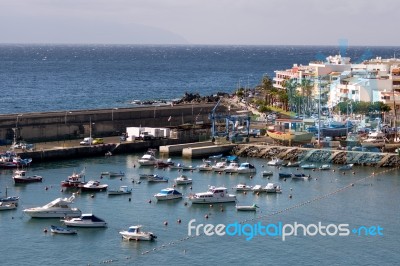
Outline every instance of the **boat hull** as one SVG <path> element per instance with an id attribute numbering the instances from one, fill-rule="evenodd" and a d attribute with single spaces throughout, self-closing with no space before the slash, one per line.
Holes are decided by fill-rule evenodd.
<path id="1" fill-rule="evenodd" d="M 283 142 L 300 143 L 310 143 L 314 134 L 309 132 L 288 132 L 286 133 L 278 131 L 272 131 L 268 130 L 267 133 L 268 136 L 275 140 Z"/>
<path id="2" fill-rule="evenodd" d="M 81 211 L 77 209 L 73 210 L 59 210 L 55 211 L 47 210 L 42 210 L 34 208 L 35 209 L 27 209 L 23 211 L 28 215 L 33 218 L 54 218 L 73 217 L 80 217 L 81 215 Z"/>
<path id="3" fill-rule="evenodd" d="M 229 203 L 236 202 L 236 197 L 225 197 L 223 198 L 219 198 L 211 199 L 213 198 L 208 199 L 200 198 L 190 198 L 192 204 L 202 204 L 219 203 Z"/>

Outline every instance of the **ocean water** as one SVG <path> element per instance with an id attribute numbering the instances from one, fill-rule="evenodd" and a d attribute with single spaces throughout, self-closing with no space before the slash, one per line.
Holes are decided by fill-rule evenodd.
<path id="1" fill-rule="evenodd" d="M 133 100 L 163 99 L 168 100 L 182 97 L 185 92 L 199 93 L 203 96 L 221 92 L 231 93 L 239 87 L 253 87 L 260 83 L 264 74 L 274 77 L 274 70 L 291 68 L 295 64 L 307 64 L 311 61 L 321 60 L 330 55 L 340 54 L 352 57 L 353 63 L 378 56 L 385 58 L 400 55 L 400 47 L 281 46 L 179 46 L 101 45 L 11 45 L 1 44 L 0 50 L 0 91 L 2 98 L 0 113 L 15 113 L 128 107 Z"/>
<path id="2" fill-rule="evenodd" d="M 20 196 L 20 204 L 17 210 L 0 212 L 0 231 L 2 242 L 5 247 L 1 260 L 1 265 L 96 265 L 100 264 L 121 265 L 153 265 L 168 261 L 176 265 L 198 265 L 211 264 L 218 260 L 221 265 L 240 265 L 245 261 L 249 265 L 396 265 L 400 257 L 397 251 L 400 240 L 398 230 L 400 225 L 399 214 L 400 190 L 399 171 L 394 169 L 383 172 L 379 169 L 364 167 L 354 167 L 354 172 L 322 171 L 288 169 L 295 172 L 303 172 L 311 175 L 311 181 L 282 180 L 278 178 L 279 168 L 265 166 L 267 161 L 260 159 L 249 159 L 257 168 L 257 174 L 249 175 L 206 173 L 194 171 L 185 173 L 194 180 L 192 186 L 176 186 L 186 197 L 191 193 L 206 191 L 209 184 L 229 187 L 230 193 L 235 193 L 232 187 L 241 182 L 250 185 L 260 184 L 265 185 L 269 182 L 279 182 L 283 190 L 282 194 L 269 194 L 237 193 L 238 204 L 249 205 L 255 203 L 260 207 L 257 212 L 237 212 L 234 204 L 215 205 L 193 205 L 186 199 L 158 203 L 153 196 L 163 188 L 173 186 L 172 180 L 181 174 L 176 170 L 162 170 L 149 167 L 139 167 L 137 161 L 142 154 L 112 156 L 108 158 L 94 158 L 79 160 L 71 160 L 33 165 L 29 170 L 30 174 L 42 175 L 45 182 L 14 186 L 10 170 L 1 170 L 0 187 L 3 196 L 7 186 L 8 194 Z M 63 225 L 58 219 L 33 219 L 21 212 L 24 208 L 44 205 L 58 197 L 70 197 L 72 190 L 61 190 L 60 182 L 73 172 L 86 168 L 86 179 L 97 179 L 113 188 L 125 185 L 133 188 L 133 195 L 108 197 L 105 192 L 99 192 L 92 197 L 90 193 L 77 194 L 74 205 L 86 213 L 91 212 L 109 222 L 108 228 L 90 229 L 78 229 L 78 235 L 55 235 L 43 232 L 53 224 Z M 210 223 L 214 225 L 239 223 L 252 225 L 260 223 L 264 225 L 281 223 L 294 225 L 295 221 L 305 225 L 315 224 L 330 225 L 348 224 L 349 229 L 374 226 L 383 228 L 382 235 L 366 235 L 365 231 L 342 236 L 303 235 L 300 230 L 298 236 L 288 236 L 284 242 L 280 236 L 256 236 L 248 241 L 244 235 L 226 236 L 188 236 L 188 223 L 195 218 L 194 225 Z M 122 240 L 118 232 L 134 224 L 142 224 L 144 230 L 151 231 L 159 237 L 153 242 L 139 242 Z M 138 185 L 139 175 L 143 173 L 156 173 L 170 178 L 170 183 L 149 184 L 145 179 Z M 99 177 L 102 171 L 122 171 L 127 174 L 124 178 Z M 172 157 L 173 161 L 194 165 L 201 165 L 201 160 L 184 160 L 179 157 Z M 262 170 L 272 170 L 275 174 L 269 179 L 262 177 Z M 335 233 L 332 226 L 330 232 Z"/>

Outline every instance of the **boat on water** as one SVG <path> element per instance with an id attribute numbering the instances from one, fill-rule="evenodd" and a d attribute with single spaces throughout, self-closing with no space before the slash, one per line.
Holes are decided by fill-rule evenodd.
<path id="1" fill-rule="evenodd" d="M 312 169 L 310 170 L 315 169 L 317 168 L 316 165 L 312 164 L 305 164 L 300 166 L 302 167 L 300 168 L 305 169 Z"/>
<path id="2" fill-rule="evenodd" d="M 154 155 L 150 153 L 145 153 L 138 161 L 138 163 L 142 166 L 153 166 L 157 164 L 158 160 Z"/>
<path id="3" fill-rule="evenodd" d="M 281 172 L 278 174 L 279 178 L 291 178 L 292 177 L 292 173 Z"/>
<path id="4" fill-rule="evenodd" d="M 284 161 L 278 158 L 274 158 L 266 163 L 268 164 L 266 165 L 273 166 L 278 166 L 282 165 Z"/>
<path id="5" fill-rule="evenodd" d="M 29 176 L 25 170 L 16 170 L 13 175 L 12 177 L 15 183 L 29 183 L 38 182 L 42 182 L 43 179 L 42 176 L 37 175 Z"/>
<path id="6" fill-rule="evenodd" d="M 281 193 L 282 191 L 281 186 L 279 184 L 275 183 L 268 183 L 265 187 L 265 192 L 270 193 Z"/>
<path id="7" fill-rule="evenodd" d="M 223 203 L 236 202 L 236 195 L 230 194 L 229 195 L 226 187 L 220 187 L 210 186 L 207 192 L 202 192 L 193 194 L 189 196 L 189 200 L 194 204 L 218 203 Z"/>
<path id="8" fill-rule="evenodd" d="M 51 225 L 50 228 L 51 233 L 58 234 L 64 234 L 73 235 L 77 234 L 77 230 L 72 229 L 64 227 Z"/>
<path id="9" fill-rule="evenodd" d="M 71 187 L 78 187 L 85 184 L 86 182 L 80 180 L 85 177 L 85 170 L 83 170 L 79 173 L 76 173 L 75 171 L 65 180 L 61 181 L 61 186 L 64 187 L 70 188 Z"/>
<path id="10" fill-rule="evenodd" d="M 341 171 L 345 170 L 343 171 L 347 170 L 351 170 L 353 168 L 353 164 L 348 164 L 344 165 L 338 168 L 338 170 L 343 170 Z"/>
<path id="11" fill-rule="evenodd" d="M 102 227 L 107 227 L 107 223 L 102 219 L 90 213 L 86 213 L 77 218 L 70 218 L 62 220 L 61 220 L 66 226 L 75 227 L 85 227 L 89 228 Z"/>
<path id="12" fill-rule="evenodd" d="M 148 182 L 152 183 L 153 181 L 153 183 L 158 182 L 168 182 L 168 178 L 167 178 L 156 174 L 152 175 L 147 178 Z"/>
<path id="13" fill-rule="evenodd" d="M 174 165 L 174 163 L 171 158 L 168 158 L 167 161 L 159 160 L 157 161 L 156 166 L 158 168 L 166 168 Z"/>
<path id="14" fill-rule="evenodd" d="M 4 202 L 0 202 L 0 211 L 8 210 L 12 210 L 17 208 L 17 204 L 13 203 Z"/>
<path id="15" fill-rule="evenodd" d="M 181 175 L 174 180 L 177 185 L 183 185 L 192 184 L 192 179 L 187 177 L 186 175 Z"/>
<path id="16" fill-rule="evenodd" d="M 288 162 L 287 164 L 283 164 L 282 166 L 287 167 L 300 167 L 301 162 Z"/>
<path id="17" fill-rule="evenodd" d="M 387 141 L 386 137 L 384 133 L 380 131 L 375 131 L 377 132 L 370 132 L 368 135 L 367 139 L 362 140 L 361 142 L 361 146 L 364 147 L 376 147 L 380 148 L 385 146 L 385 144 Z"/>
<path id="18" fill-rule="evenodd" d="M 9 204 L 13 204 L 18 205 L 19 197 L 17 196 L 8 196 L 8 188 L 6 187 L 5 193 L 5 197 L 0 197 L 0 203 Z"/>
<path id="19" fill-rule="evenodd" d="M 320 170 L 330 170 L 331 169 L 331 165 L 329 164 L 324 164 L 320 166 L 319 169 Z"/>
<path id="20" fill-rule="evenodd" d="M 218 162 L 214 165 L 212 167 L 212 171 L 217 172 L 224 172 L 225 169 L 228 165 L 226 161 L 220 161 Z"/>
<path id="21" fill-rule="evenodd" d="M 122 195 L 131 194 L 132 192 L 132 188 L 128 188 L 128 186 L 121 186 L 117 189 L 113 190 L 108 190 L 107 193 L 109 195 Z"/>
<path id="22" fill-rule="evenodd" d="M 273 171 L 271 171 L 265 170 L 264 172 L 263 170 L 262 176 L 264 177 L 273 176 Z"/>
<path id="23" fill-rule="evenodd" d="M 95 180 L 91 180 L 86 183 L 79 186 L 82 192 L 99 192 L 106 191 L 108 187 L 108 184 L 101 184 L 100 181 Z"/>
<path id="24" fill-rule="evenodd" d="M 236 162 L 231 162 L 223 171 L 226 173 L 237 173 L 238 171 L 238 169 L 240 165 Z"/>
<path id="25" fill-rule="evenodd" d="M 72 194 L 72 196 L 68 198 L 58 198 L 43 206 L 24 209 L 23 212 L 33 218 L 52 218 L 73 217 L 79 217 L 81 214 L 81 210 L 77 208 L 71 206 L 75 198 L 75 194 Z"/>
<path id="26" fill-rule="evenodd" d="M 119 172 L 102 172 L 101 174 L 102 176 L 117 177 L 121 177 L 125 176 L 125 173 L 121 171 Z"/>
<path id="27" fill-rule="evenodd" d="M 241 174 L 256 173 L 256 169 L 254 165 L 246 162 L 245 163 L 241 163 L 239 167 L 237 169 L 237 173 Z"/>
<path id="28" fill-rule="evenodd" d="M 299 173 L 297 174 L 293 174 L 292 176 L 292 180 L 307 180 L 312 176 L 308 175 L 307 175 L 303 173 Z"/>
<path id="29" fill-rule="evenodd" d="M 251 191 L 253 187 L 242 183 L 241 183 L 239 184 L 238 184 L 234 187 L 232 188 L 235 189 L 237 191 Z"/>
<path id="30" fill-rule="evenodd" d="M 154 195 L 155 198 L 160 201 L 177 199 L 181 199 L 183 197 L 182 193 L 178 191 L 173 188 L 167 188 L 163 189 L 158 193 Z"/>
<path id="31" fill-rule="evenodd" d="M 193 171 L 197 169 L 196 166 L 188 165 L 190 166 L 183 165 L 182 166 L 181 170 L 184 171 Z"/>
<path id="32" fill-rule="evenodd" d="M 255 204 L 251 205 L 236 205 L 235 207 L 237 211 L 255 211 L 258 209 L 256 208 L 260 208 Z"/>
<path id="33" fill-rule="evenodd" d="M 213 170 L 211 162 L 212 161 L 204 160 L 203 159 L 203 163 L 201 165 L 197 166 L 198 171 L 211 171 Z"/>
<path id="34" fill-rule="evenodd" d="M 136 226 L 131 226 L 127 229 L 129 230 L 121 231 L 119 233 L 123 239 L 129 240 L 142 241 L 151 241 L 156 239 L 158 237 L 151 232 L 147 232 L 141 231 L 141 225 L 134 225 Z"/>

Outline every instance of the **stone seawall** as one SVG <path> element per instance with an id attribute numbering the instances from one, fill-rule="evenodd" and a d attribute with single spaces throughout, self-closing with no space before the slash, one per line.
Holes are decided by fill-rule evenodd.
<path id="1" fill-rule="evenodd" d="M 232 152 L 234 154 L 241 157 L 247 157 L 264 158 L 268 161 L 273 158 L 277 158 L 288 161 L 303 161 L 314 162 L 322 164 L 326 163 L 337 164 L 347 164 L 352 163 L 354 164 L 378 167 L 400 167 L 400 158 L 397 154 L 391 153 L 378 153 L 368 152 L 348 151 L 324 149 L 315 149 L 294 147 L 278 146 L 255 144 L 256 145 L 248 144 L 242 144 L 235 147 Z"/>

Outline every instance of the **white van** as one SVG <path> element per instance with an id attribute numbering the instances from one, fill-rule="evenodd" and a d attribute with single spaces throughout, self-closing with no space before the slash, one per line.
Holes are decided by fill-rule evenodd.
<path id="1" fill-rule="evenodd" d="M 93 140 L 93 138 L 87 137 L 83 139 L 84 140 L 80 142 L 80 145 L 88 145 L 92 144 Z"/>

